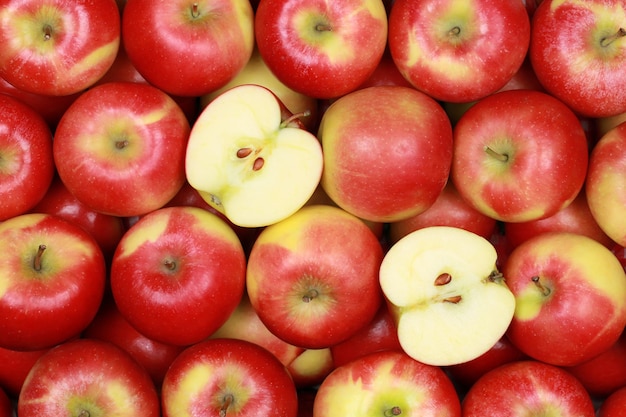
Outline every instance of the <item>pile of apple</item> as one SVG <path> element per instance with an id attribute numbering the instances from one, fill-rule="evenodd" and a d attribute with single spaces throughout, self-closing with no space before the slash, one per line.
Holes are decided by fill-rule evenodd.
<path id="1" fill-rule="evenodd" d="M 0 417 L 157 417 L 512 416 L 617 417 L 626 406 L 626 0 L 3 0 L 0 9 Z"/>

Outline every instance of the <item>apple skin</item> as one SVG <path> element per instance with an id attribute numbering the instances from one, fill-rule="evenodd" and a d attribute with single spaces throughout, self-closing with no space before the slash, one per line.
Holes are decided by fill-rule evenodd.
<path id="1" fill-rule="evenodd" d="M 140 218 L 123 236 L 114 255 L 111 267 L 110 280 L 113 297 L 120 312 L 139 332 L 149 338 L 163 343 L 184 346 L 199 342 L 207 338 L 225 322 L 237 306 L 243 294 L 245 283 L 246 261 L 242 246 L 234 231 L 223 221 L 208 211 L 193 207 L 167 207 L 152 212 Z"/>
<path id="2" fill-rule="evenodd" d="M 246 283 L 250 302 L 262 321 L 272 333 L 291 344 L 311 349 L 326 348 L 347 339 L 373 319 L 382 301 L 382 296 L 378 282 L 378 271 L 383 255 L 382 247 L 373 232 L 358 218 L 337 207 L 322 205 L 313 205 L 304 207 L 288 218 L 265 228 L 258 237 L 248 257 Z"/>
<path id="3" fill-rule="evenodd" d="M 50 347 L 76 336 L 87 327 L 95 315 L 102 300 L 105 288 L 106 266 L 102 251 L 92 236 L 79 226 L 53 215 L 34 213 L 17 216 L 0 223 L 0 252 L 4 254 L 0 266 L 0 347 L 16 350 L 37 350 Z"/>
<path id="4" fill-rule="evenodd" d="M 424 364 L 413 359 L 404 353 L 396 351 L 379 351 L 360 358 L 336 368 L 321 384 L 315 397 L 313 408 L 313 417 L 366 416 L 394 416 L 399 415 L 431 417 L 440 416 L 461 417 L 460 400 L 451 381 L 441 368 Z"/>
<path id="5" fill-rule="evenodd" d="M 516 347 L 534 359 L 560 366 L 572 366 L 582 363 L 607 350 L 618 340 L 626 324 L 626 275 L 620 263 L 610 250 L 598 242 L 586 236 L 568 232 L 547 232 L 530 239 L 513 249 L 502 271 L 509 287 L 516 299 L 515 314 L 506 334 Z"/>
<path id="6" fill-rule="evenodd" d="M 338 206 L 362 219 L 379 222 L 393 222 L 419 214 L 431 206 L 442 191 L 448 179 L 452 157 L 452 126 L 442 106 L 427 95 L 413 88 L 397 86 L 376 86 L 354 91 L 336 100 L 323 114 L 318 133 L 324 152 L 324 168 L 321 183 L 326 193 Z"/>
<path id="7" fill-rule="evenodd" d="M 221 87 L 229 81 L 244 67 L 251 55 L 254 44 L 253 13 L 249 0 L 220 0 L 208 2 L 200 2 L 193 0 L 127 0 L 122 17 L 122 33 L 123 43 L 129 58 L 141 75 L 151 84 L 168 93 L 180 96 L 200 96 Z"/>
<path id="8" fill-rule="evenodd" d="M 488 416 L 511 417 L 519 417 L 531 415 L 557 415 L 563 417 L 595 417 L 595 412 L 592 400 L 579 381 L 569 373 L 558 367 L 535 360 L 527 360 L 509 363 L 496 368 L 486 374 L 474 383 L 463 399 L 462 407 L 463 417 L 481 417 Z"/>
<path id="9" fill-rule="evenodd" d="M 4 94 L 0 94 L 0 133 L 0 221 L 6 220 L 10 218 L 27 212 L 43 198 L 52 181 L 55 171 L 52 149 L 52 133 L 46 121 L 33 109 L 15 98 Z"/>
<path id="10" fill-rule="evenodd" d="M 413 86 L 440 101 L 466 103 L 485 97 L 499 90 L 512 78 L 524 61 L 530 40 L 530 20 L 522 1 L 479 0 L 424 0 L 417 2 L 410 0 L 396 0 L 389 15 L 389 49 L 398 69 Z"/>
<path id="11" fill-rule="evenodd" d="M 318 99 L 324 99 L 340 97 L 356 89 L 373 73 L 385 50 L 387 39 L 387 15 L 382 0 L 348 0 L 331 2 L 316 0 L 298 0 L 294 1 L 274 0 L 260 0 L 255 16 L 255 36 L 259 52 L 270 69 L 283 83 L 296 91 Z"/>
<path id="12" fill-rule="evenodd" d="M 626 195 L 626 183 L 624 179 L 626 172 L 626 122 L 622 122 L 602 136 L 591 152 L 585 188 L 589 207 L 594 218 L 602 230 L 618 244 L 626 247 L 626 222 L 624 214 L 624 199 Z"/>
<path id="13" fill-rule="evenodd" d="M 548 217 L 572 202 L 583 187 L 588 165 L 588 151 L 587 138 L 577 116 L 562 102 L 546 93 L 530 90 L 509 90 L 496 93 L 480 100 L 463 114 L 454 128 L 454 154 L 451 170 L 451 179 L 461 196 L 479 211 L 502 222 L 522 222 Z"/>
<path id="14" fill-rule="evenodd" d="M 598 410 L 597 417 L 619 417 L 623 416 L 624 411 L 626 408 L 626 386 L 623 386 L 612 393 L 603 401 Z"/>
<path id="15" fill-rule="evenodd" d="M 297 417 L 298 401 L 296 388 L 288 372 L 282 363 L 268 351 L 260 346 L 247 341 L 235 339 L 211 339 L 188 347 L 177 357 L 170 367 L 164 379 L 162 390 L 162 417 L 196 416 L 196 417 L 221 415 L 231 417 L 265 417 L 270 415 L 278 417 Z M 228 395 L 232 398 L 231 403 L 226 402 Z"/>
<path id="16" fill-rule="evenodd" d="M 626 32 L 626 15 L 624 11 L 626 4 L 623 0 L 594 0 L 588 1 L 566 0 L 543 0 L 534 13 L 529 56 L 538 79 L 547 91 L 564 102 L 578 114 L 591 117 L 606 117 L 626 111 L 626 93 L 622 87 L 626 82 L 626 74 L 621 69 L 626 62 L 624 43 Z M 605 45 L 601 44 L 615 35 L 616 39 Z"/>
<path id="17" fill-rule="evenodd" d="M 185 155 L 190 126 L 186 116 L 176 102 L 164 92 L 151 85 L 126 82 L 113 82 L 96 86 L 80 96 L 65 113 L 56 130 L 53 145 L 53 155 L 59 176 L 70 192 L 86 205 L 96 211 L 120 217 L 128 217 L 147 213 L 163 206 L 178 192 L 185 180 Z"/>
<path id="18" fill-rule="evenodd" d="M 120 43 L 121 31 L 119 10 L 114 0 L 53 0 L 43 3 L 38 0 L 9 0 L 4 2 L 0 17 L 0 44 L 4 45 L 0 52 L 0 76 L 19 89 L 38 94 L 60 96 L 75 94 L 88 88 L 104 75 L 114 61 Z"/>
<path id="19" fill-rule="evenodd" d="M 52 348 L 38 359 L 26 378 L 18 399 L 17 408 L 18 415 L 25 416 L 56 417 L 64 415 L 114 415 L 122 417 L 140 416 L 151 417 L 159 417 L 159 398 L 155 387 L 146 371 L 124 351 L 111 343 L 92 339 L 77 339 Z"/>

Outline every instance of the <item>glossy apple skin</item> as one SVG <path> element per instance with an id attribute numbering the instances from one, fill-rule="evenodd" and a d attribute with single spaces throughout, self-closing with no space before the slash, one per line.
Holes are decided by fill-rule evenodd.
<path id="1" fill-rule="evenodd" d="M 45 214 L 25 214 L 0 223 L 0 251 L 3 255 L 0 277 L 0 347 L 17 350 L 36 350 L 54 346 L 79 334 L 95 316 L 104 294 L 106 271 L 105 259 L 97 243 L 84 229 L 57 216 Z M 40 244 L 45 246 L 38 270 L 35 262 Z"/>
<path id="2" fill-rule="evenodd" d="M 333 103 L 325 112 L 318 132 L 324 151 L 324 170 L 321 183 L 328 196 L 340 207 L 362 219 L 380 222 L 393 222 L 416 215 L 424 211 L 433 204 L 443 189 L 448 178 L 452 157 L 452 130 L 450 122 L 442 107 L 430 97 L 413 88 L 396 86 L 377 86 L 358 90 L 344 96 Z"/>
<path id="3" fill-rule="evenodd" d="M 105 298 L 96 316 L 82 334 L 84 338 L 96 339 L 112 343 L 125 351 L 148 372 L 156 388 L 160 388 L 166 372 L 172 362 L 185 347 L 162 343 L 149 338 L 142 334 L 129 323 L 119 311 L 113 300 L 110 296 Z"/>
<path id="4" fill-rule="evenodd" d="M 0 121 L 0 221 L 25 213 L 40 201 L 44 196 L 53 179 L 55 170 L 52 149 L 52 133 L 46 121 L 33 109 L 17 99 L 4 94 L 0 94 L 0 113 L 2 117 Z"/>
<path id="5" fill-rule="evenodd" d="M 463 417 L 481 417 L 488 416 L 511 417 L 519 417 L 531 415 L 558 415 L 564 417 L 595 417 L 595 412 L 591 398 L 579 381 L 570 374 L 558 367 L 534 360 L 512 362 L 496 368 L 479 379 L 466 394 L 462 403 Z"/>
<path id="6" fill-rule="evenodd" d="M 387 16 L 383 3 L 379 0 L 347 0 L 336 2 L 301 0 L 261 0 L 255 13 L 255 36 L 259 52 L 271 70 L 284 84 L 297 91 L 309 96 L 320 99 L 336 98 L 354 90 L 368 78 L 375 69 L 385 50 L 387 38 Z M 318 30 L 315 25 L 329 25 L 331 30 Z"/>
<path id="7" fill-rule="evenodd" d="M 112 294 L 121 314 L 128 320 L 130 324 L 147 337 L 163 343 L 182 346 L 196 343 L 208 337 L 224 323 L 237 306 L 244 291 L 246 262 L 242 246 L 234 231 L 225 223 L 213 214 L 195 207 L 170 207 L 157 210 L 144 216 L 126 232 L 119 244 L 112 261 L 110 277 Z"/>
<path id="8" fill-rule="evenodd" d="M 246 283 L 251 303 L 260 318 L 271 332 L 291 344 L 312 349 L 326 348 L 345 340 L 372 320 L 382 302 L 382 296 L 378 280 L 378 271 L 383 255 L 382 247 L 373 232 L 358 218 L 336 207 L 320 205 L 304 207 L 287 219 L 265 228 L 258 237 L 248 257 Z M 306 301 L 312 291 L 314 295 Z"/>
<path id="9" fill-rule="evenodd" d="M 243 68 L 250 57 L 254 44 L 253 22 L 254 18 L 251 6 L 248 0 L 219 0 L 210 2 L 198 2 L 191 0 L 127 0 L 122 17 L 122 32 L 123 42 L 128 56 L 138 71 L 149 83 L 171 94 L 182 96 L 200 96 L 221 87 L 229 81 Z M 162 65 L 153 65 L 158 61 Z"/>
<path id="10" fill-rule="evenodd" d="M 50 350 L 40 357 L 31 370 L 19 395 L 17 407 L 18 414 L 25 416 L 57 417 L 63 415 L 82 415 L 79 411 L 86 405 L 92 414 L 99 409 L 107 415 L 159 417 L 159 401 L 156 389 L 146 371 L 124 351 L 111 343 L 93 339 L 78 339 L 60 345 Z"/>
<path id="11" fill-rule="evenodd" d="M 515 346 L 534 359 L 560 366 L 573 366 L 584 362 L 609 349 L 619 338 L 626 324 L 626 275 L 620 263 L 609 249 L 589 237 L 568 232 L 553 232 L 542 234 L 528 240 L 515 248 L 511 253 L 502 271 L 509 287 L 516 297 L 516 312 L 506 334 Z M 539 285 L 533 281 L 533 277 L 538 277 Z"/>
<path id="12" fill-rule="evenodd" d="M 544 0 L 537 8 L 534 14 L 529 56 L 538 79 L 550 93 L 563 101 L 578 114 L 593 117 L 603 117 L 617 114 L 626 111 L 626 93 L 622 87 L 626 82 L 626 74 L 621 69 L 626 62 L 626 52 L 623 45 L 623 39 L 618 39 L 606 47 L 601 46 L 602 39 L 615 33 L 626 26 L 624 11 L 626 4 L 625 0 L 594 0 L 582 2 L 571 0 L 562 1 Z"/>
<path id="13" fill-rule="evenodd" d="M 624 413 L 625 408 L 626 410 L 626 386 L 623 386 L 612 393 L 606 398 L 600 406 L 598 410 L 597 417 L 621 417 Z"/>
<path id="14" fill-rule="evenodd" d="M 268 416 L 287 417 L 296 417 L 298 408 L 298 400 L 295 386 L 288 372 L 282 363 L 267 350 L 251 342 L 235 339 L 211 339 L 191 346 L 184 350 L 172 364 L 166 375 L 162 390 L 162 417 L 176 417 L 181 415 L 208 416 L 218 416 L 224 395 L 231 394 L 235 399 L 224 415 L 235 417 L 264 417 Z"/>
<path id="15" fill-rule="evenodd" d="M 446 0 L 428 0 L 417 2 L 410 0 L 396 0 L 389 17 L 389 49 L 398 69 L 411 84 L 437 100 L 460 103 L 465 103 L 480 99 L 499 90 L 509 81 L 523 63 L 530 40 L 530 20 L 522 1 L 477 0 L 466 1 Z M 461 31 L 458 37 L 449 34 L 457 24 Z"/>
<path id="16" fill-rule="evenodd" d="M 591 152 L 586 183 L 586 189 L 588 205 L 594 218 L 602 230 L 618 244 L 626 247 L 626 222 L 624 214 L 626 191 L 626 183 L 624 179 L 626 174 L 626 122 L 623 122 L 602 136 Z"/>
<path id="17" fill-rule="evenodd" d="M 590 211 L 585 191 L 583 189 L 571 203 L 558 211 L 553 215 L 546 218 L 526 222 L 508 223 L 504 225 L 507 238 L 513 248 L 534 236 L 545 232 L 558 231 L 566 231 L 585 235 L 596 240 L 608 248 L 612 248 L 615 243 L 600 227 Z"/>
<path id="18" fill-rule="evenodd" d="M 30 370 L 35 363 L 48 349 L 34 350 L 25 351 L 21 350 L 13 350 L 4 348 L 0 348 L 0 361 L 3 365 L 0 368 L 0 386 L 4 389 L 7 394 L 13 398 L 17 398 L 24 382 Z"/>
<path id="19" fill-rule="evenodd" d="M 0 76 L 19 89 L 38 94 L 59 96 L 75 94 L 91 86 L 108 70 L 115 58 L 119 45 L 121 35 L 119 10 L 114 0 L 51 0 L 44 4 L 36 0 L 12 0 L 4 2 L 0 18 L 0 44 L 4 45 L 0 53 Z M 44 40 L 45 25 L 50 25 L 50 40 Z"/>
<path id="20" fill-rule="evenodd" d="M 461 410 L 459 398 L 451 381 L 440 367 L 430 366 L 414 360 L 404 353 L 396 351 L 379 351 L 362 357 L 337 368 L 322 382 L 314 400 L 313 417 L 331 417 L 351 415 L 357 416 L 385 416 L 399 415 L 431 417 L 440 416 L 461 417 Z M 393 407 L 398 407 L 397 414 L 392 413 Z"/>
<path id="21" fill-rule="evenodd" d="M 163 206 L 178 192 L 185 180 L 184 161 L 190 126 L 185 114 L 172 98 L 162 91 L 150 85 L 126 82 L 116 82 L 96 86 L 79 97 L 65 113 L 56 129 L 53 147 L 54 159 L 59 176 L 70 192 L 86 205 L 96 211 L 120 217 L 128 217 L 147 213 Z"/>
<path id="22" fill-rule="evenodd" d="M 493 218 L 506 222 L 516 222 L 529 221 L 550 216 L 570 203 L 578 195 L 584 184 L 588 163 L 588 151 L 587 138 L 577 116 L 559 100 L 543 92 L 528 90 L 511 90 L 495 93 L 479 101 L 463 114 L 454 128 L 454 156 L 451 169 L 451 179 L 461 196 L 479 211 Z M 500 161 L 486 152 L 486 147 L 506 156 L 506 161 Z"/>

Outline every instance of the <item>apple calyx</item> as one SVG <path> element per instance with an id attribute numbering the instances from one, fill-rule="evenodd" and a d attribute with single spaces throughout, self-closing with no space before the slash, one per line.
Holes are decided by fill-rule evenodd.
<path id="1" fill-rule="evenodd" d="M 226 417 L 228 410 L 233 403 L 234 401 L 234 396 L 231 394 L 226 394 L 222 399 L 222 404 L 219 413 L 219 417 Z"/>
<path id="2" fill-rule="evenodd" d="M 391 417 L 398 416 L 402 414 L 402 409 L 398 406 L 394 406 L 389 409 L 385 410 L 383 414 L 384 416 L 385 417 Z"/>
<path id="3" fill-rule="evenodd" d="M 303 302 L 308 303 L 312 301 L 320 295 L 318 290 L 314 289 L 310 289 L 303 295 L 302 300 Z"/>
<path id="4" fill-rule="evenodd" d="M 44 24 L 43 29 L 43 35 L 44 41 L 47 41 L 51 39 L 52 37 L 53 30 L 51 25 L 47 24 Z"/>
<path id="5" fill-rule="evenodd" d="M 448 31 L 448 36 L 451 37 L 458 38 L 461 33 L 461 29 L 459 26 L 455 26 Z"/>
<path id="6" fill-rule="evenodd" d="M 505 153 L 501 153 L 497 152 L 490 147 L 485 145 L 484 150 L 488 155 L 501 162 L 507 162 L 509 158 L 509 155 Z"/>
<path id="7" fill-rule="evenodd" d="M 44 253 L 47 248 L 48 247 L 44 244 L 39 244 L 38 249 L 33 261 L 33 269 L 38 272 L 41 271 L 42 267 L 42 258 Z"/>
<path id="8" fill-rule="evenodd" d="M 551 289 L 540 282 L 540 277 L 538 276 L 532 276 L 531 279 L 535 285 L 541 292 L 545 297 L 549 296 L 551 293 Z"/>
<path id="9" fill-rule="evenodd" d="M 607 47 L 613 42 L 626 36 L 626 29 L 624 28 L 619 28 L 617 32 L 612 35 L 604 37 L 600 39 L 600 43 L 601 47 Z"/>

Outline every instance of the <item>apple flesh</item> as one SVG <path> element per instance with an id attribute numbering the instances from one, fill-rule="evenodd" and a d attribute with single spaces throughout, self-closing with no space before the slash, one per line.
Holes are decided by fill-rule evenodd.
<path id="1" fill-rule="evenodd" d="M 423 363 L 439 366 L 453 365 L 474 359 L 488 351 L 505 333 L 514 314 L 515 299 L 495 265 L 497 256 L 494 246 L 486 239 L 463 229 L 446 226 L 432 226 L 411 232 L 394 244 L 386 254 L 380 268 L 380 285 L 396 323 L 399 341 L 402 348 L 409 356 Z"/>

